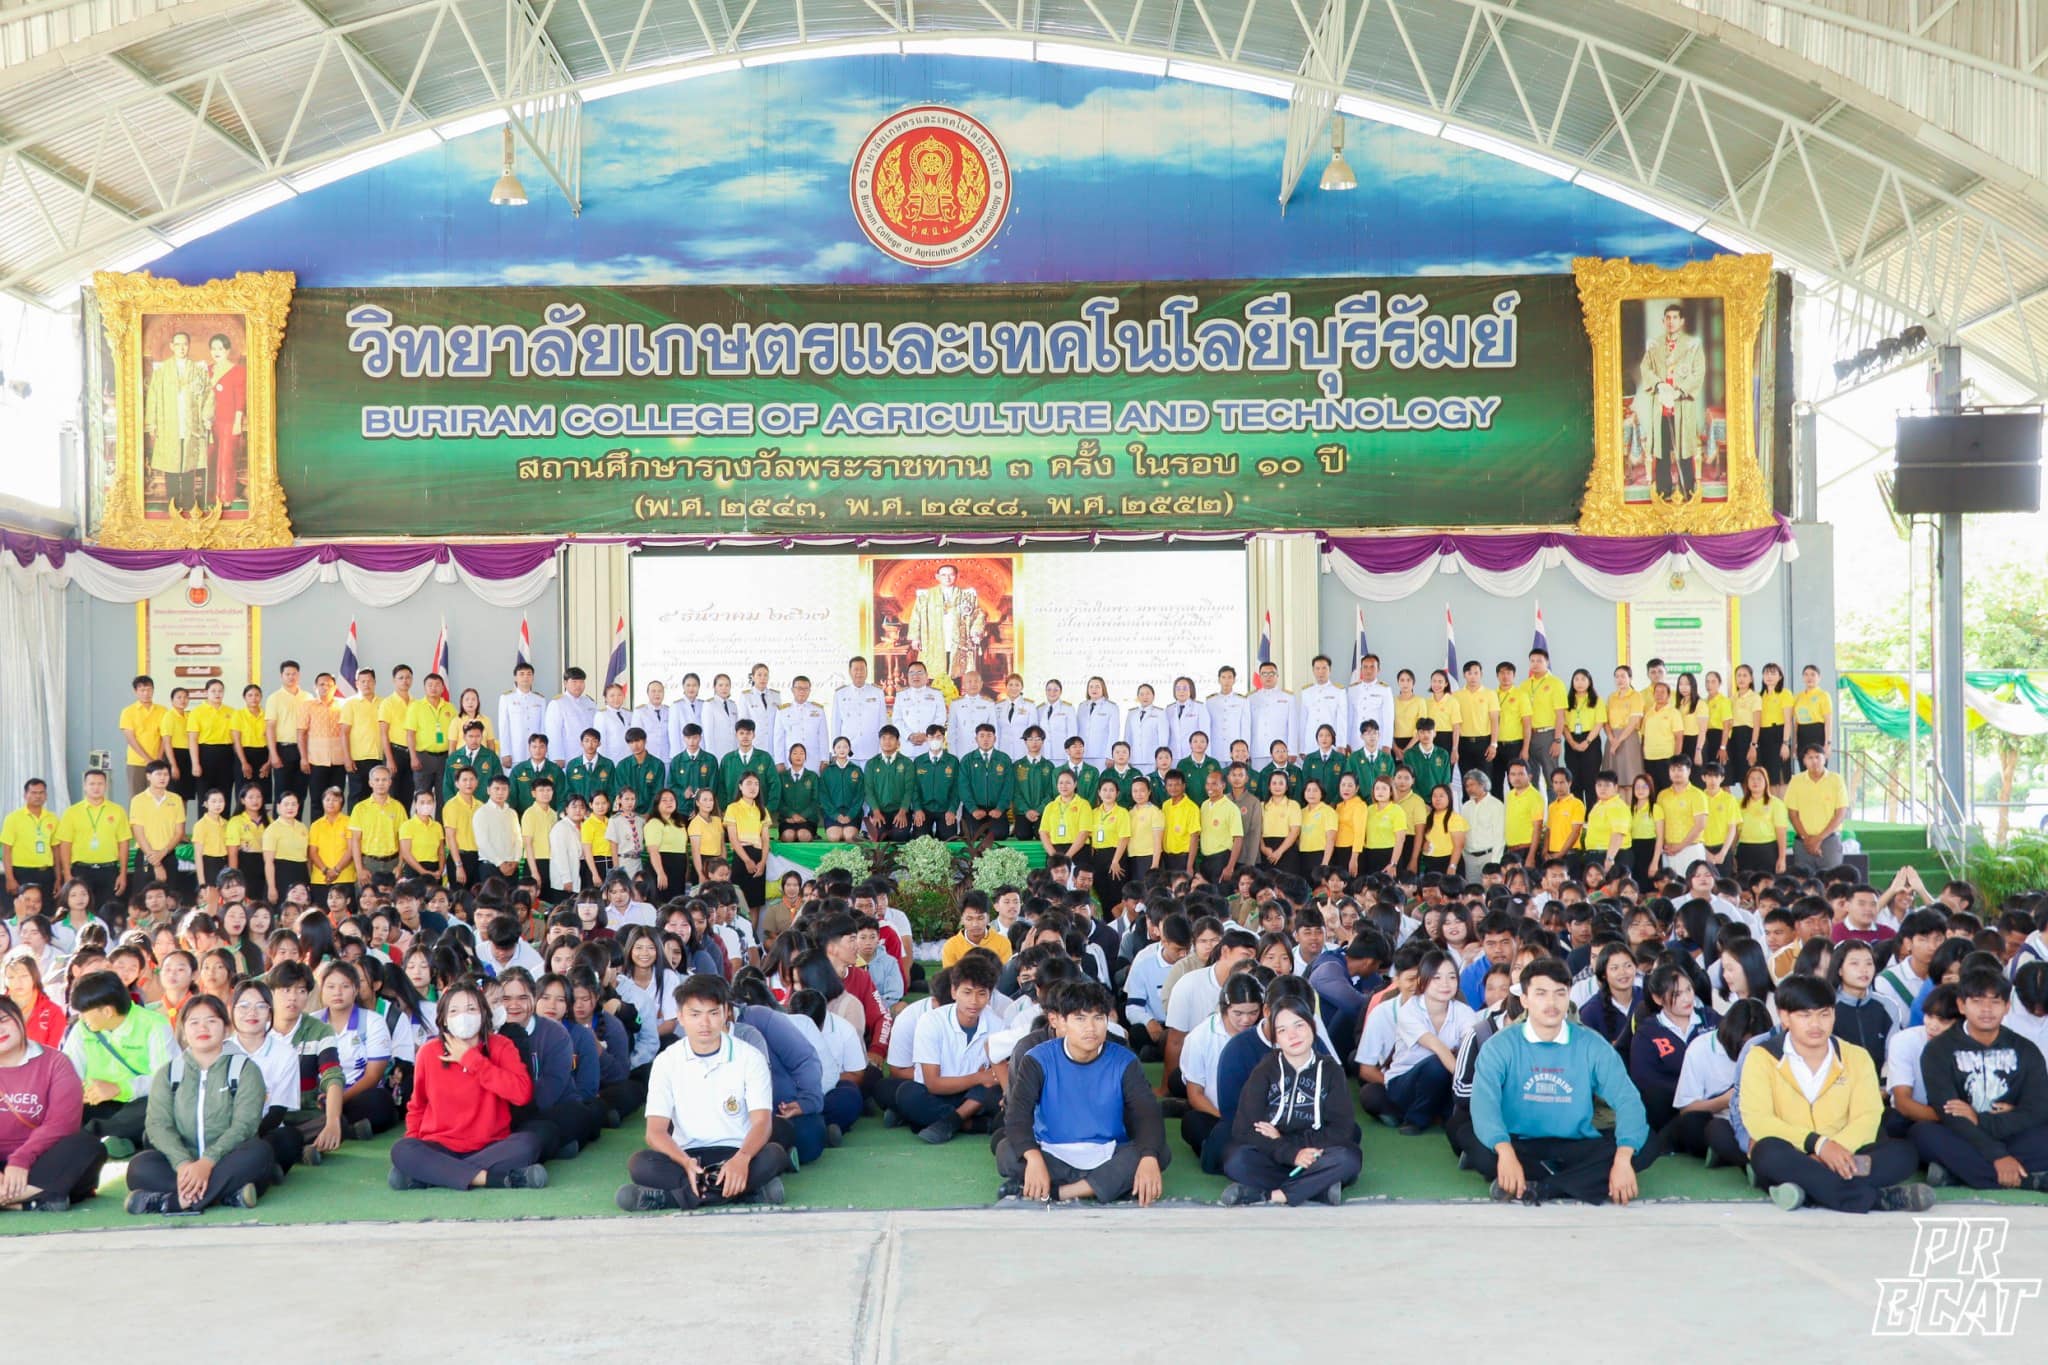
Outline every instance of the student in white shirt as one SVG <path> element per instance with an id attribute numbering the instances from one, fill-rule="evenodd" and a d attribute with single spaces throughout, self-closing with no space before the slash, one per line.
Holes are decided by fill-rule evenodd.
<path id="1" fill-rule="evenodd" d="M 629 1061 L 636 1080 L 643 1080 L 664 1039 L 673 1034 L 678 1024 L 673 989 L 680 978 L 662 962 L 660 936 L 652 927 L 637 925 L 625 929 L 621 942 L 624 963 L 614 985 L 620 1000 L 634 1009 L 636 1024 Z"/>
<path id="2" fill-rule="evenodd" d="M 829 1136 L 835 1128 L 841 1135 L 850 1130 L 864 1109 L 867 1066 L 865 1046 L 859 1032 L 842 1018 L 828 1010 L 822 994 L 806 989 L 794 992 L 788 1000 L 788 1016 L 809 1041 L 820 1062 L 823 1092 L 821 1112 Z"/>
<path id="3" fill-rule="evenodd" d="M 1476 1012 L 1461 998 L 1459 965 L 1448 953 L 1433 949 L 1422 956 L 1417 968 L 1418 989 L 1405 1000 L 1385 1004 L 1370 1017 L 1355 1060 L 1362 1066 L 1378 1070 L 1378 1083 L 1384 1087 L 1384 1105 L 1367 1109 L 1384 1122 L 1397 1122 L 1403 1135 L 1417 1136 L 1448 1113 L 1458 1048 L 1476 1021 Z"/>
<path id="4" fill-rule="evenodd" d="M 399 1118 L 393 1097 L 384 1080 L 393 1060 L 390 1033 L 373 999 L 367 999 L 358 967 L 344 959 L 331 959 L 321 965 L 316 975 L 315 997 L 323 1006 L 318 1016 L 336 1032 L 333 1040 L 345 1084 L 343 1114 L 350 1136 L 362 1140 L 395 1127 Z"/>
<path id="5" fill-rule="evenodd" d="M 1181 1074 L 1186 1090 L 1187 1109 L 1181 1120 L 1181 1135 L 1188 1146 L 1200 1155 L 1205 1172 L 1219 1175 L 1230 1130 L 1222 1123 L 1217 1077 L 1222 1051 L 1231 1039 L 1248 1028 L 1256 1028 L 1264 1018 L 1265 988 L 1249 959 L 1227 980 L 1216 1010 L 1190 1033 L 1181 1053 Z"/>
<path id="6" fill-rule="evenodd" d="M 1743 1161 L 1741 1148 L 1727 1119 L 1738 1072 L 1738 1060 L 1748 1040 L 1771 1030 L 1770 1012 L 1758 1001 L 1746 999 L 1734 1003 L 1715 1029 L 1696 1034 L 1687 1045 L 1672 1103 L 1676 1114 L 1662 1133 L 1672 1150 L 1706 1159 L 1709 1164 L 1741 1165 Z"/>
<path id="7" fill-rule="evenodd" d="M 897 1088 L 887 1126 L 907 1125 L 917 1130 L 919 1138 L 935 1145 L 950 1141 L 963 1127 L 979 1119 L 983 1124 L 1000 1105 L 999 1077 L 989 1054 L 989 1040 L 1001 1023 L 990 1009 L 999 972 L 994 958 L 977 953 L 962 958 L 951 969 L 952 1003 L 932 1010 L 918 1021 L 913 1051 L 914 1078 Z"/>
<path id="8" fill-rule="evenodd" d="M 1883 1131 L 1889 1136 L 1908 1137 L 1914 1122 L 1940 1122 L 1942 1116 L 1929 1105 L 1921 1061 L 1928 1042 L 1942 1034 L 1962 1019 L 1954 986 L 1942 986 L 1931 993 L 1923 1010 L 1924 1024 L 1894 1029 L 1887 1037 L 1884 1065 L 1884 1085 L 1889 1103 L 1883 1121 Z"/>
<path id="9" fill-rule="evenodd" d="M 625 1212 L 694 1208 L 737 1201 L 779 1204 L 785 1198 L 780 1177 L 790 1167 L 785 1149 L 769 1140 L 774 1105 L 770 1066 L 764 1054 L 727 1032 L 732 997 L 725 981 L 699 973 L 686 979 L 674 991 L 682 1041 L 653 1060 L 646 1103 L 646 1149 L 632 1155 L 628 1167 L 630 1182 L 619 1189 L 615 1200 Z"/>

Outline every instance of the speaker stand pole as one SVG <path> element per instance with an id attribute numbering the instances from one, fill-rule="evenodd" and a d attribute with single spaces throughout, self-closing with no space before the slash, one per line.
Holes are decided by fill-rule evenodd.
<path id="1" fill-rule="evenodd" d="M 1968 785 L 1964 691 L 1963 593 L 1964 585 L 1962 518 L 1958 512 L 1936 515 L 1936 598 L 1933 663 L 1934 667 L 1936 751 L 1939 776 L 1954 801 L 1953 812 L 1965 825 L 1954 830 L 1956 855 L 1962 854 L 1974 795 Z M 1961 347 L 1943 344 L 1937 352 L 1936 407 L 1942 414 L 1960 412 L 1962 387 Z M 1951 817 L 1951 807 L 1937 795 L 1937 821 L 1945 825 Z"/>

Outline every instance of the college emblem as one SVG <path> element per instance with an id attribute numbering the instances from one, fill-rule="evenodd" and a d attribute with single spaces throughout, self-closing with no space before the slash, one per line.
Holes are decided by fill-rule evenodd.
<path id="1" fill-rule="evenodd" d="M 723 1109 L 728 1116 L 740 1114 L 741 1104 L 738 1096 L 728 1094 L 723 1101 Z"/>
<path id="2" fill-rule="evenodd" d="M 879 123 L 864 140 L 853 162 L 850 183 L 851 206 L 864 233 L 877 248 L 894 258 L 919 268 L 938 268 L 960 263 L 986 246 L 1000 229 L 1010 204 L 1010 173 L 1002 148 L 988 129 L 969 115 L 945 106 L 924 105 L 902 110 Z"/>

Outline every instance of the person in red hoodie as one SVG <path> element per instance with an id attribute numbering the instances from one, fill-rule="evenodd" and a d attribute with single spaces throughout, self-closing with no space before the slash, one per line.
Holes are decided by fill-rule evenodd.
<path id="1" fill-rule="evenodd" d="M 96 1192 L 106 1152 L 98 1138 L 82 1132 L 83 1095 L 81 1081 L 70 1061 L 59 1049 L 36 1044 L 29 1036 L 22 1009 L 11 999 L 0 995 L 0 1168 L 0 1209 L 60 1211 Z"/>
<path id="2" fill-rule="evenodd" d="M 512 1132 L 512 1108 L 531 1102 L 533 1081 L 515 1044 L 492 1030 L 490 1009 L 479 988 L 467 983 L 452 986 L 438 1001 L 440 1037 L 419 1047 L 407 1117 L 407 1136 L 393 1144 L 389 1185 L 396 1190 L 434 1187 L 459 1190 L 486 1187 L 539 1189 L 547 1185 L 547 1170 L 539 1161 L 542 1141 L 537 1134 Z"/>
<path id="3" fill-rule="evenodd" d="M 20 1010 L 24 1018 L 28 1041 L 43 1047 L 60 1048 L 69 1023 L 65 1010 L 45 989 L 33 954 L 18 949 L 6 959 L 4 974 L 5 994 Z"/>

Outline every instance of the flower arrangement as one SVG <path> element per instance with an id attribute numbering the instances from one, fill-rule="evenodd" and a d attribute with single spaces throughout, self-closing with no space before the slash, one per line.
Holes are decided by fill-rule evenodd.
<path id="1" fill-rule="evenodd" d="M 855 883 L 867 880 L 872 874 L 873 861 L 867 849 L 860 845 L 851 843 L 842 843 L 835 845 L 820 858 L 817 868 L 818 873 L 843 870 L 849 873 Z"/>
<path id="2" fill-rule="evenodd" d="M 992 896 L 1001 887 L 1023 887 L 1030 871 L 1029 861 L 1023 852 L 1011 847 L 999 845 L 989 848 L 976 859 L 973 866 L 972 882 L 974 887 Z"/>

